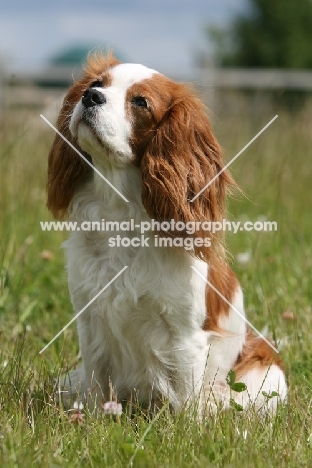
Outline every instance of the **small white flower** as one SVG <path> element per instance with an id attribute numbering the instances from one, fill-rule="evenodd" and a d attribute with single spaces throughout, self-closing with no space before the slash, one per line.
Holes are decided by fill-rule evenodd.
<path id="1" fill-rule="evenodd" d="M 281 350 L 287 348 L 289 345 L 289 338 L 290 337 L 286 336 L 282 338 L 278 341 L 278 349 Z"/>
<path id="2" fill-rule="evenodd" d="M 247 252 L 242 252 L 237 254 L 236 257 L 237 262 L 243 265 L 244 265 L 250 262 L 251 258 L 251 254 L 248 250 Z"/>
<path id="3" fill-rule="evenodd" d="M 111 415 L 121 415 L 122 413 L 122 405 L 123 404 L 112 401 L 110 401 L 103 404 L 103 410 L 104 414 Z"/>
<path id="4" fill-rule="evenodd" d="M 81 402 L 75 401 L 73 404 L 73 409 L 81 411 L 84 407 L 83 403 Z"/>
<path id="5" fill-rule="evenodd" d="M 263 336 L 268 337 L 271 339 L 273 339 L 270 333 L 269 332 L 269 328 L 268 324 L 265 324 L 260 331 L 260 332 Z"/>

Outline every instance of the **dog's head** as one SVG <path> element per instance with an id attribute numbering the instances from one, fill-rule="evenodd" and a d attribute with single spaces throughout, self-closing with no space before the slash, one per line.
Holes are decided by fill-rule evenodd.
<path id="1" fill-rule="evenodd" d="M 66 96 L 57 124 L 58 130 L 75 146 L 89 155 L 95 165 L 104 171 L 107 163 L 119 170 L 133 164 L 141 171 L 142 185 L 137 189 L 141 191 L 142 202 L 150 217 L 159 221 L 167 220 L 184 221 L 219 221 L 223 216 L 226 187 L 233 182 L 226 171 L 221 172 L 224 167 L 219 146 L 212 132 L 204 106 L 191 88 L 187 85 L 174 82 L 156 71 L 137 64 L 121 64 L 111 55 L 96 55 L 89 58 L 83 75 L 71 88 Z M 60 136 L 56 135 L 49 157 L 48 190 L 48 208 L 58 217 L 65 213 L 77 186 L 89 176 L 86 164 Z M 219 173 L 220 174 L 199 197 L 192 201 L 193 197 Z M 196 254 L 206 259 L 201 247 Z M 196 237 L 206 234 L 197 232 Z"/>

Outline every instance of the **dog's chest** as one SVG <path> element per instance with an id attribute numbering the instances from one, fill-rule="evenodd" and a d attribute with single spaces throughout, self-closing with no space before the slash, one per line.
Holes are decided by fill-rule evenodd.
<path id="1" fill-rule="evenodd" d="M 108 311 L 112 309 L 134 311 L 143 307 L 147 309 L 145 313 L 147 319 L 151 317 L 153 307 L 160 307 L 163 312 L 167 311 L 168 315 L 181 316 L 178 320 L 182 320 L 183 312 L 188 311 L 190 320 L 204 320 L 205 312 L 205 283 L 195 275 L 191 267 L 194 264 L 203 274 L 207 274 L 207 265 L 202 262 L 191 257 L 186 251 L 152 246 L 126 247 L 109 247 L 109 240 L 112 236 L 107 233 L 93 233 L 75 232 L 65 244 L 70 288 L 73 295 L 78 291 L 80 295 L 84 294 L 87 303 L 103 289 L 115 277 L 117 278 L 103 291 L 93 307 L 97 307 L 105 301 L 105 306 L 101 306 Z M 127 267 L 125 271 L 116 277 L 125 266 Z M 87 304 L 80 304 L 83 308 Z"/>
<path id="2" fill-rule="evenodd" d="M 173 361 L 176 354 L 175 348 L 187 354 L 188 348 L 194 347 L 194 335 L 200 331 L 205 318 L 205 283 L 192 270 L 191 265 L 195 265 L 206 275 L 208 265 L 191 257 L 187 252 L 155 247 L 109 247 L 107 233 L 91 233 L 75 232 L 65 244 L 68 262 L 69 285 L 73 304 L 77 313 L 90 301 L 127 265 L 126 270 L 112 282 L 88 308 L 84 313 L 81 321 L 88 330 L 96 343 L 100 343 L 106 355 L 113 353 L 110 360 L 118 360 L 115 366 L 126 364 L 127 368 L 143 366 L 146 359 L 153 361 L 169 361 L 169 365 L 176 365 Z M 152 369 L 151 363 L 146 363 Z"/>

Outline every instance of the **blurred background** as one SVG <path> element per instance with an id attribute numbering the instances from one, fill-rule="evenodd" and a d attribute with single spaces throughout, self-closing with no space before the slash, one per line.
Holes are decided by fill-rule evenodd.
<path id="1" fill-rule="evenodd" d="M 312 66 L 311 48 L 312 38 L 312 6 L 310 0 L 277 0 L 273 2 L 266 0 L 159 0 L 155 2 L 140 0 L 93 0 L 86 2 L 82 0 L 56 0 L 52 2 L 13 0 L 0 0 L 0 76 L 1 84 L 0 107 L 39 107 L 48 104 L 79 75 L 83 61 L 90 50 L 111 48 L 122 61 L 142 63 L 176 79 L 193 81 L 200 87 L 211 110 L 218 113 L 225 105 L 228 112 L 242 105 L 232 91 L 243 91 L 239 97 L 249 98 L 247 105 L 261 111 L 264 106 L 268 106 L 273 94 L 275 98 L 283 97 L 291 108 L 301 105 L 312 86 L 312 76 L 309 70 Z"/>

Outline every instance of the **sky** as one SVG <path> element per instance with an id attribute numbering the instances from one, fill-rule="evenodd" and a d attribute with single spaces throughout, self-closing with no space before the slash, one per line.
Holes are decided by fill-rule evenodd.
<path id="1" fill-rule="evenodd" d="M 47 65 L 52 57 L 66 48 L 75 44 L 86 44 L 92 46 L 108 46 L 117 51 L 125 61 L 140 63 L 168 74 L 189 75 L 194 67 L 194 56 L 201 50 L 210 50 L 204 31 L 206 24 L 226 25 L 235 14 L 246 9 L 247 0 L 88 0 L 55 0 L 47 2 L 43 0 L 0 0 L 0 58 L 8 70 L 18 72 L 33 72 L 41 69 Z"/>

